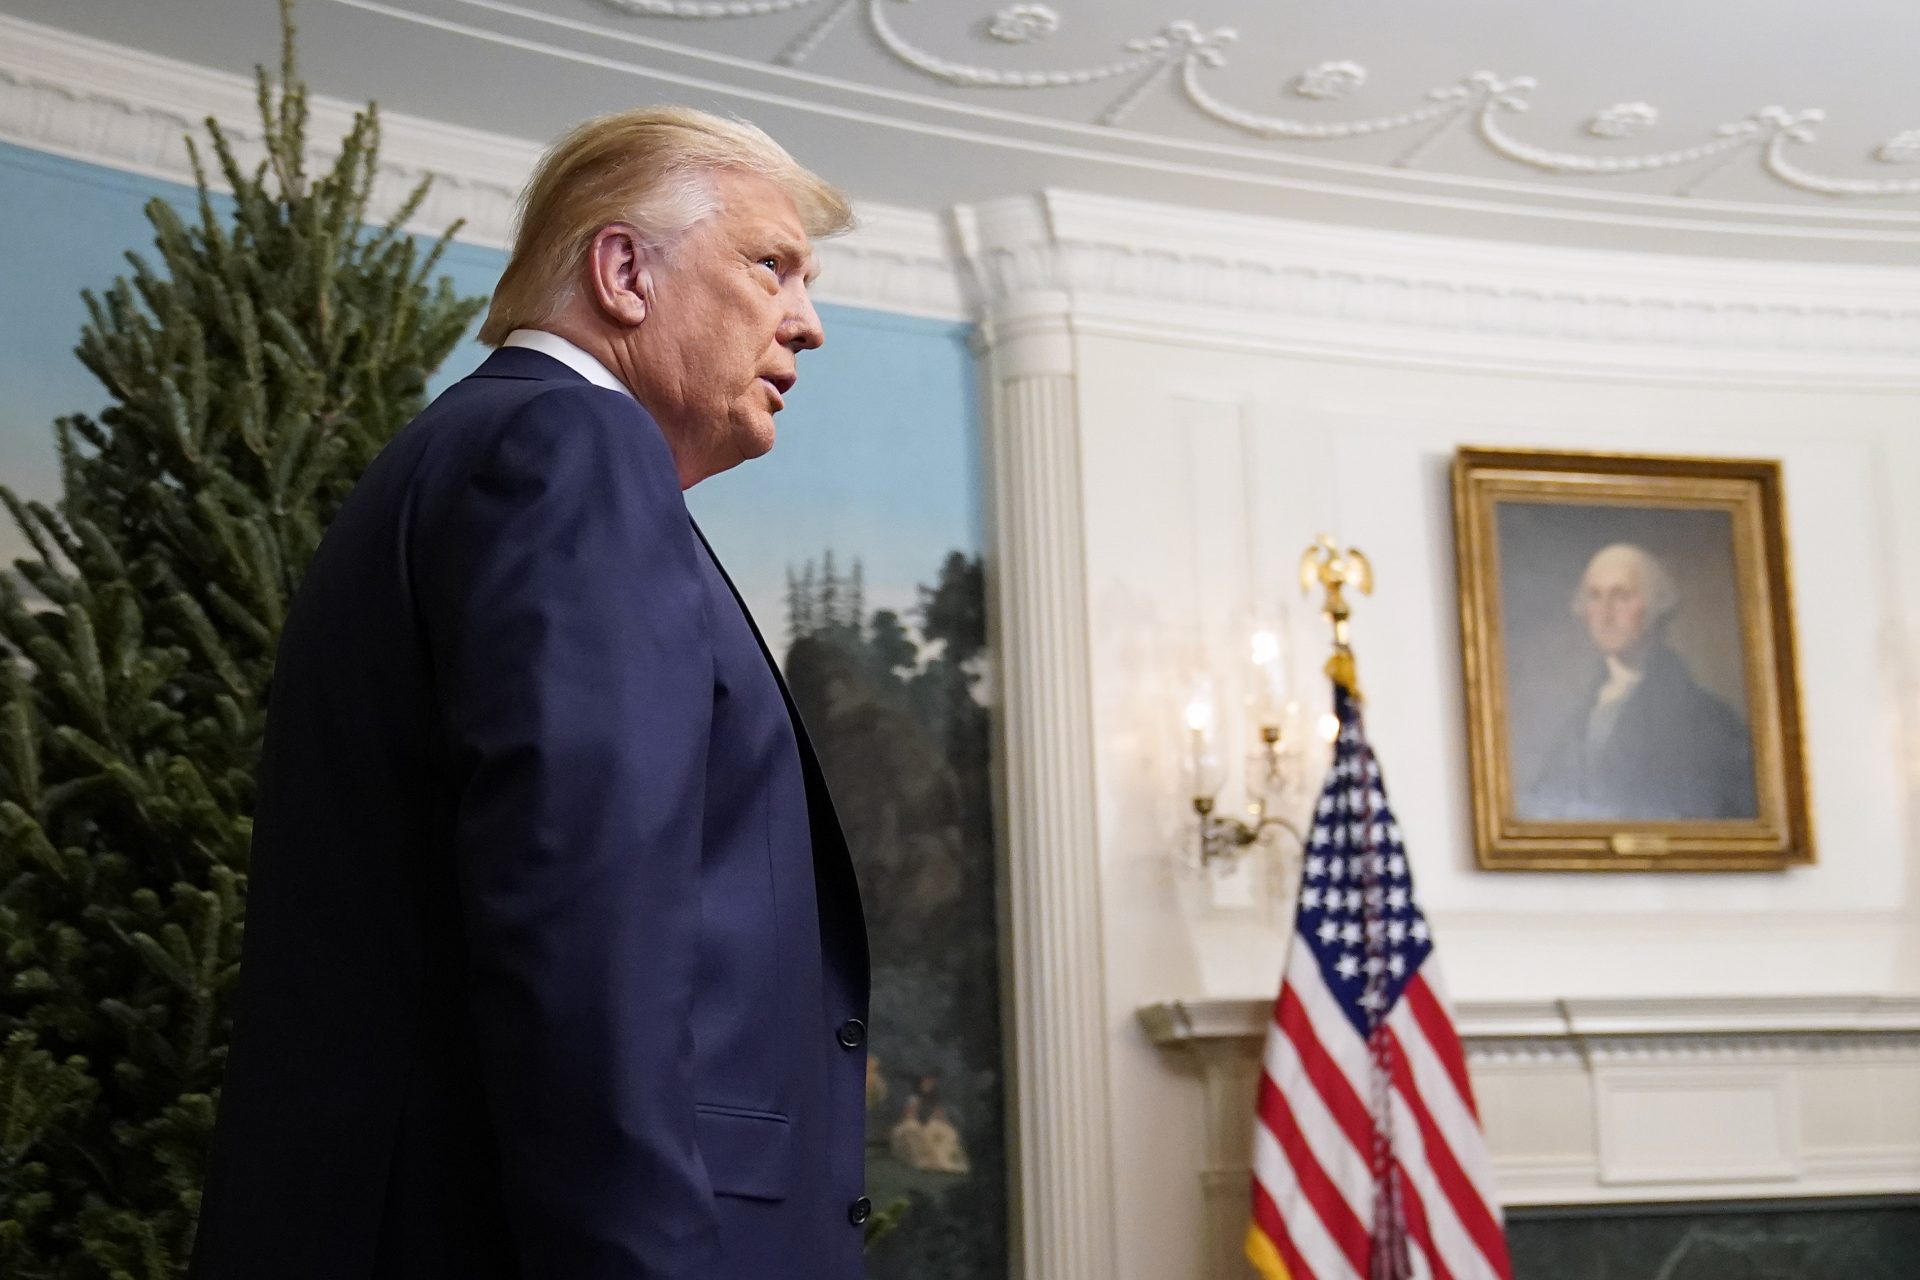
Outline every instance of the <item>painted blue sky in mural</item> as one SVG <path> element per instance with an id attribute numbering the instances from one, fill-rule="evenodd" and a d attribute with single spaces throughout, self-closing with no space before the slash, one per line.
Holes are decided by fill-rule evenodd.
<path id="1" fill-rule="evenodd" d="M 785 570 L 832 548 L 842 563 L 857 556 L 864 565 L 869 607 L 911 611 L 918 584 L 931 582 L 949 550 L 978 551 L 981 546 L 979 449 L 973 368 L 965 325 L 822 305 L 828 344 L 800 358 L 800 383 L 779 421 L 775 452 L 697 487 L 688 500 L 776 649 L 784 636 Z M 187 188 L 0 144 L 0 282 L 12 304 L 0 309 L 0 480 L 33 497 L 52 498 L 58 491 L 51 425 L 58 415 L 101 406 L 102 389 L 71 353 L 85 315 L 80 289 L 104 287 L 124 269 L 123 251 L 152 244 L 141 206 L 158 193 L 191 212 L 193 195 Z M 505 260 L 494 250 L 455 244 L 444 267 L 464 292 L 487 293 Z M 468 343 L 435 381 L 436 390 L 477 364 L 485 350 Z M 9 521 L 0 521 L 0 564 L 11 563 L 21 544 Z"/>

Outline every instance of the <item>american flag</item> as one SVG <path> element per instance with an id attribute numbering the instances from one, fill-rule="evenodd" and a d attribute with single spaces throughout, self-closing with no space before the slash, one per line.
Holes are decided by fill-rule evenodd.
<path id="1" fill-rule="evenodd" d="M 1462 1049 L 1438 975 L 1428 923 L 1416 903 L 1402 835 L 1385 797 L 1381 770 L 1366 741 L 1357 697 L 1336 682 L 1337 741 L 1305 850 L 1303 879 L 1285 975 L 1267 1037 L 1254 1126 L 1253 1213 L 1246 1252 L 1266 1280 L 1477 1280 L 1512 1277 L 1501 1217 Z"/>

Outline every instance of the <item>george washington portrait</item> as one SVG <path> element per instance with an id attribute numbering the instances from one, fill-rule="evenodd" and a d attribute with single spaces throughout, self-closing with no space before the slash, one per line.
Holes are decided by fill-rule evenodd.
<path id="1" fill-rule="evenodd" d="M 1569 610 L 1585 643 L 1566 645 L 1562 707 L 1542 753 L 1518 770 L 1517 817 L 1535 820 L 1735 820 L 1755 817 L 1756 803 L 1750 734 L 1741 710 L 1702 684 L 1669 639 L 1670 628 L 1687 603 L 1674 575 L 1661 558 L 1634 542 L 1618 541 L 1595 550 L 1570 593 Z M 1528 700 L 1516 699 L 1516 712 L 1526 709 Z"/>

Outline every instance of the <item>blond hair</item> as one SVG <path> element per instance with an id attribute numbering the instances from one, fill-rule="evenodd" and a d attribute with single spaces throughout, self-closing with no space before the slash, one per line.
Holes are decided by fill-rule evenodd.
<path id="1" fill-rule="evenodd" d="M 651 107 L 602 116 L 578 125 L 544 153 L 520 198 L 514 247 L 479 335 L 480 342 L 497 347 L 514 329 L 548 323 L 570 299 L 594 237 L 609 224 L 631 224 L 648 247 L 667 252 L 686 231 L 720 208 L 710 178 L 722 171 L 746 172 L 769 179 L 792 198 L 808 236 L 821 237 L 847 230 L 854 221 L 848 200 L 840 191 L 796 162 L 780 145 L 754 125 L 683 107 Z"/>

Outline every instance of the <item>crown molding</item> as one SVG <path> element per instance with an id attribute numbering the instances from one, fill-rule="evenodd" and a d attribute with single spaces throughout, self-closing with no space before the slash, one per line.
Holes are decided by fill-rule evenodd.
<path id="1" fill-rule="evenodd" d="M 151 54 L 0 14 L 0 140 L 116 170 L 188 185 L 195 181 L 185 139 L 190 133 L 204 143 L 204 121 L 214 117 L 233 141 L 244 164 L 263 155 L 254 83 L 245 77 Z M 458 241 L 501 250 L 511 244 L 516 195 L 539 156 L 542 144 L 393 112 L 381 111 L 381 171 L 372 200 L 375 217 L 389 216 L 424 177 L 434 179 L 429 197 L 407 227 L 435 236 L 458 219 Z M 931 213 L 885 205 L 861 204 L 856 230 L 818 246 L 823 271 L 815 297 L 837 304 L 951 320 L 968 314 L 943 219 Z M 341 99 L 313 96 L 310 152 L 317 164 L 331 163 L 358 107 Z"/>
<path id="2" fill-rule="evenodd" d="M 821 244 L 820 298 L 840 304 L 954 321 L 980 315 L 991 329 L 1070 314 L 1076 332 L 1349 358 L 1598 376 L 1832 385 L 1844 389 L 1920 388 L 1920 268 L 1739 260 L 1528 245 L 1347 228 L 1054 190 L 935 212 L 863 203 L 857 230 Z M 260 139 L 251 80 L 0 15 L 0 140 L 178 183 L 193 181 L 185 140 L 209 115 L 223 122 L 245 156 L 257 155 Z M 410 227 L 430 235 L 461 219 L 460 241 L 498 249 L 509 244 L 515 195 L 539 152 L 538 143 L 395 113 L 382 113 L 382 171 L 374 208 L 389 214 L 423 176 L 435 187 Z M 324 163 L 353 116 L 354 104 L 319 96 L 313 100 L 314 157 Z"/>
<path id="3" fill-rule="evenodd" d="M 1051 190 L 956 209 L 956 228 L 988 332 L 1032 326 L 1048 315 L 1068 317 L 1075 332 L 1343 357 L 1589 375 L 1831 384 L 1859 388 L 1920 387 L 1920 268 L 1769 262 L 1516 244 L 1365 230 L 1160 205 Z"/>

